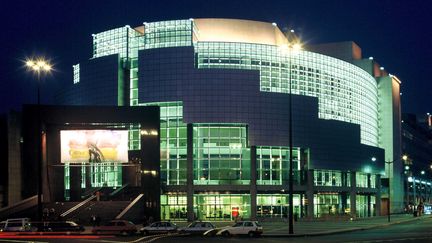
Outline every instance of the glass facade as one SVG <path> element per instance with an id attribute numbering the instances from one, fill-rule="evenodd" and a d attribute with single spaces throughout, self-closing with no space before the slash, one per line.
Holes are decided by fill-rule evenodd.
<path id="1" fill-rule="evenodd" d="M 250 204 L 250 195 L 242 194 L 194 194 L 194 212 L 197 218 L 204 220 L 234 220 L 237 218 L 250 218 L 251 211 Z"/>
<path id="2" fill-rule="evenodd" d="M 261 91 L 268 92 L 289 93 L 289 81 L 291 80 L 293 93 L 303 95 L 318 97 L 319 107 L 319 117 L 323 119 L 333 119 L 361 125 L 361 142 L 373 146 L 378 146 L 378 109 L 377 84 L 374 78 L 365 71 L 351 64 L 338 59 L 323 55 L 306 51 L 297 52 L 286 50 L 282 47 L 269 45 L 244 43 L 212 42 L 196 42 L 195 47 L 198 68 L 224 68 L 254 70 L 260 70 L 260 83 Z"/>
<path id="3" fill-rule="evenodd" d="M 357 208 L 356 216 L 359 217 L 366 217 L 375 216 L 376 208 L 376 197 L 373 195 L 357 195 L 356 198 L 356 210 Z"/>
<path id="4" fill-rule="evenodd" d="M 329 193 L 318 193 L 314 195 L 314 216 L 318 218 L 326 216 L 335 215 L 343 215 L 350 211 L 350 200 L 349 195 L 343 196 L 343 194 L 335 193 L 327 192 Z"/>
<path id="5" fill-rule="evenodd" d="M 366 188 L 369 187 L 369 178 L 368 174 L 361 172 L 356 172 L 356 187 Z"/>
<path id="6" fill-rule="evenodd" d="M 193 132 L 194 150 L 194 184 L 218 185 L 229 184 L 249 184 L 250 178 L 250 150 L 247 146 L 247 130 L 245 125 L 226 124 L 222 125 L 212 124 L 194 124 Z"/>
<path id="7" fill-rule="evenodd" d="M 289 148 L 285 147 L 257 147 L 257 185 L 282 185 L 287 183 L 289 179 Z M 301 158 L 300 159 L 301 154 L 299 148 L 293 148 L 293 170 L 295 178 L 294 181 L 298 183 L 299 179 L 300 164 Z"/>
<path id="8" fill-rule="evenodd" d="M 171 21 L 165 21 L 148 23 L 144 23 L 145 33 L 145 41 L 143 49 L 160 48 L 168 47 L 185 46 L 191 46 L 192 42 L 194 26 L 193 21 L 189 20 L 173 20 Z"/>
<path id="9" fill-rule="evenodd" d="M 161 195 L 161 220 L 187 220 L 187 210 L 186 212 L 187 204 L 187 198 L 186 194 L 169 194 L 167 195 Z"/>
<path id="10" fill-rule="evenodd" d="M 187 124 L 183 123 L 183 107 L 181 102 L 162 102 L 158 103 L 147 103 L 141 105 L 156 105 L 160 107 L 160 143 L 161 155 L 160 159 L 161 165 L 161 183 L 165 185 L 186 185 L 186 179 L 187 145 Z M 135 140 L 139 141 L 139 130 L 135 138 Z"/>
<path id="11" fill-rule="evenodd" d="M 131 47 L 138 45 L 138 39 L 136 38 L 142 34 L 127 26 L 122 27 L 106 31 L 97 34 L 93 34 L 93 58 L 97 58 L 114 54 L 119 54 L 120 58 L 131 58 L 137 56 L 137 51 L 135 54 L 136 49 Z"/>
<path id="12" fill-rule="evenodd" d="M 322 170 L 314 170 L 314 185 L 319 186 L 335 186 L 340 187 L 343 185 L 342 180 L 342 172 L 338 171 Z"/>
<path id="13" fill-rule="evenodd" d="M 289 204 L 289 196 L 286 194 L 257 194 L 257 217 L 264 218 L 285 218 L 288 216 Z M 294 214 L 298 216 L 302 215 L 300 201 L 301 203 L 301 198 L 299 194 L 294 194 L 293 196 Z"/>
<path id="14" fill-rule="evenodd" d="M 107 187 L 112 187 L 114 188 L 122 186 L 122 164 L 114 162 L 105 162 L 96 164 L 89 165 L 85 163 L 80 165 L 81 188 L 87 188 L 86 181 L 90 182 L 92 188 Z M 65 199 L 69 201 L 70 180 L 71 174 L 70 176 L 71 164 L 64 164 L 64 177 Z"/>

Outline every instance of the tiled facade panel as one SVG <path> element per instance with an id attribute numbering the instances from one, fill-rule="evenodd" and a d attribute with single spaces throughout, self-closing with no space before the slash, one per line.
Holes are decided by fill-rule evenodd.
<path id="1" fill-rule="evenodd" d="M 195 65 L 193 47 L 177 47 L 173 48 L 153 49 L 139 52 L 139 103 L 175 101 L 182 101 L 184 108 L 184 123 L 246 123 L 249 127 L 249 139 L 250 145 L 265 146 L 289 146 L 288 119 L 289 94 L 264 92 L 259 92 L 259 72 L 255 70 L 213 69 L 197 69 Z M 340 169 L 342 164 L 346 164 L 347 169 L 361 170 L 358 165 L 374 156 L 379 156 L 384 152 L 380 149 L 360 144 L 360 126 L 339 121 L 318 119 L 318 99 L 313 97 L 293 95 L 293 136 L 294 146 L 298 147 L 311 148 L 311 168 Z"/>
<path id="2" fill-rule="evenodd" d="M 118 105 L 118 81 L 119 59 L 117 54 L 93 59 L 80 63 L 79 82 L 68 87 L 58 95 L 57 99 L 59 105 Z"/>

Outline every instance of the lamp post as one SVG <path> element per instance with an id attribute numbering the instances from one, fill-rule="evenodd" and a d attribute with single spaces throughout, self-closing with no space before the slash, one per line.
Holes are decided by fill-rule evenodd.
<path id="1" fill-rule="evenodd" d="M 289 114 L 288 112 L 289 120 L 289 157 L 289 234 L 293 234 L 293 226 L 294 222 L 293 217 L 293 179 L 294 175 L 293 170 L 293 151 L 292 120 L 292 76 L 291 78 L 292 70 L 292 65 L 291 67 L 292 58 L 291 56 L 293 51 L 296 52 L 300 51 L 302 48 L 299 43 L 283 46 L 284 49 L 287 49 L 288 53 L 289 75 Z"/>
<path id="2" fill-rule="evenodd" d="M 388 171 L 388 197 L 387 204 L 388 222 L 392 221 L 391 220 L 391 215 L 390 217 L 391 212 L 390 207 L 391 203 L 390 202 L 391 189 L 390 176 L 390 165 L 391 165 L 396 161 L 400 159 L 395 159 L 397 160 L 389 161 L 385 161 L 386 165 L 387 163 Z M 408 158 L 408 156 L 407 155 L 403 155 L 402 158 L 402 160 L 406 161 Z"/>
<path id="3" fill-rule="evenodd" d="M 40 93 L 41 79 L 41 75 L 45 75 L 51 72 L 52 68 L 51 64 L 46 60 L 42 58 L 38 58 L 36 59 L 27 59 L 25 64 L 28 71 L 33 72 L 37 77 L 37 108 L 38 112 L 37 139 L 37 147 L 38 145 L 37 154 L 37 172 L 38 176 L 37 193 L 37 204 L 38 204 L 37 208 L 38 220 L 41 221 L 42 219 L 42 147 L 41 124 L 40 101 Z"/>

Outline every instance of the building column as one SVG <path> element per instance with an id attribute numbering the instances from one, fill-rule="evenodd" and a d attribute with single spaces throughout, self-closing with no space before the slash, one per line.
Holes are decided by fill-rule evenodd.
<path id="1" fill-rule="evenodd" d="M 82 177 L 81 171 L 81 167 L 79 166 L 70 166 L 69 169 L 70 175 L 69 173 L 70 187 L 70 201 L 81 201 L 81 195 L 82 191 L 81 184 L 81 175 Z"/>
<path id="2" fill-rule="evenodd" d="M 256 182 L 257 180 L 257 173 L 256 152 L 256 146 L 251 146 L 250 151 L 251 164 L 250 165 L 250 194 L 251 220 L 256 220 L 257 208 L 257 186 Z"/>
<path id="3" fill-rule="evenodd" d="M 376 176 L 376 189 L 377 191 L 375 195 L 376 195 L 375 202 L 375 212 L 376 216 L 381 216 L 381 177 L 378 173 Z"/>
<path id="4" fill-rule="evenodd" d="M 307 188 L 306 193 L 307 205 L 306 218 L 311 219 L 315 218 L 314 217 L 314 179 L 313 174 L 314 176 L 314 171 L 312 170 L 307 170 Z"/>
<path id="5" fill-rule="evenodd" d="M 352 218 L 356 218 L 356 172 L 350 172 L 350 180 L 351 184 L 350 191 L 350 213 Z"/>
<path id="6" fill-rule="evenodd" d="M 188 125 L 187 123 L 187 220 L 190 222 L 194 220 L 195 218 L 193 204 L 194 206 L 193 198 L 194 200 L 193 178 L 193 124 L 189 123 Z"/>

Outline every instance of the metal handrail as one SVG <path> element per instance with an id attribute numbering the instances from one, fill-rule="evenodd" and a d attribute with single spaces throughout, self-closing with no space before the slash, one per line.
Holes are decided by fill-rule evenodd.
<path id="1" fill-rule="evenodd" d="M 96 195 L 94 195 L 90 196 L 90 197 L 83 201 L 71 208 L 60 215 L 62 217 L 64 217 L 68 215 L 79 208 L 95 198 L 96 198 Z"/>
<path id="2" fill-rule="evenodd" d="M 114 218 L 117 219 L 121 219 L 121 217 L 123 217 L 137 202 L 142 198 L 144 194 L 140 194 L 123 210 L 121 210 L 123 211 Z"/>

